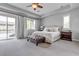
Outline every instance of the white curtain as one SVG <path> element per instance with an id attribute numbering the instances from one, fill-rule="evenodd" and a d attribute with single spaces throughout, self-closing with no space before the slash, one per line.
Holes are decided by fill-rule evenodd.
<path id="1" fill-rule="evenodd" d="M 16 22 L 16 26 L 17 38 L 24 38 L 24 17 L 20 16 L 18 16 L 18 20 Z"/>
<path id="2" fill-rule="evenodd" d="M 31 29 L 27 30 L 27 19 L 28 18 L 24 17 L 24 37 L 26 37 L 30 34 L 34 32 L 35 30 L 39 30 L 40 24 L 40 20 L 33 19 L 31 20 L 35 20 L 35 29 Z"/>

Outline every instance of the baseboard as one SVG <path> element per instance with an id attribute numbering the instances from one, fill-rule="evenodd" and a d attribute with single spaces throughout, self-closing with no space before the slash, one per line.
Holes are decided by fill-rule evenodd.
<path id="1" fill-rule="evenodd" d="M 72 39 L 72 41 L 79 41 L 79 39 Z"/>

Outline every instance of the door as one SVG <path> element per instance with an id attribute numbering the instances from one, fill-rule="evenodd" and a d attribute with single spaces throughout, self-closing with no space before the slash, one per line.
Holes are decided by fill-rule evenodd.
<path id="1" fill-rule="evenodd" d="M 15 18 L 9 17 L 8 18 L 8 24 L 7 28 L 8 30 L 7 31 L 8 39 L 15 38 L 16 38 L 15 31 Z"/>
<path id="2" fill-rule="evenodd" d="M 0 40 L 8 39 L 15 38 L 16 37 L 15 32 L 15 18 L 4 16 L 0 15 Z"/>
<path id="3" fill-rule="evenodd" d="M 7 37 L 7 17 L 3 16 L 0 15 L 0 40 L 8 38 Z"/>

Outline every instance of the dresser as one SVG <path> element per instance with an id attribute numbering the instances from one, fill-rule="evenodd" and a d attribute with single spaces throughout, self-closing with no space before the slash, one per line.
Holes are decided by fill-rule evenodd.
<path id="1" fill-rule="evenodd" d="M 72 32 L 67 32 L 61 31 L 61 39 L 64 40 L 72 41 Z"/>

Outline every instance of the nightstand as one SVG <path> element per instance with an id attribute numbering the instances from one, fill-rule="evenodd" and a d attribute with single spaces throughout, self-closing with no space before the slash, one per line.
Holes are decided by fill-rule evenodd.
<path id="1" fill-rule="evenodd" d="M 61 39 L 64 40 L 72 41 L 72 32 L 63 32 L 62 30 L 61 35 Z"/>

